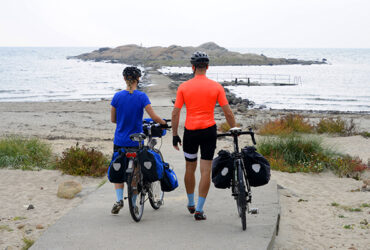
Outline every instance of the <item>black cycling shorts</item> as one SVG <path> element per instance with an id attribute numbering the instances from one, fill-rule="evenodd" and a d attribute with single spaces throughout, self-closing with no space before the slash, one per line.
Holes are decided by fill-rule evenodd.
<path id="1" fill-rule="evenodd" d="M 197 161 L 197 157 L 198 149 L 200 146 L 201 159 L 206 160 L 213 160 L 214 153 L 216 148 L 217 133 L 217 129 L 216 125 L 210 127 L 205 129 L 195 130 L 188 130 L 185 128 L 183 140 L 183 149 L 186 162 L 187 161 Z"/>

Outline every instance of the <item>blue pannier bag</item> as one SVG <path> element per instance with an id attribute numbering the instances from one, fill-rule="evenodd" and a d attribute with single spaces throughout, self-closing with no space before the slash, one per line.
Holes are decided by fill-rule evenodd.
<path id="1" fill-rule="evenodd" d="M 177 177 L 174 171 L 170 168 L 168 163 L 165 163 L 164 170 L 164 175 L 163 177 L 160 181 L 161 185 L 161 190 L 164 192 L 168 192 L 172 191 L 178 187 L 178 182 Z"/>
<path id="2" fill-rule="evenodd" d="M 164 163 L 160 154 L 160 153 L 150 149 L 148 147 L 144 147 L 143 149 L 138 152 L 138 159 L 141 167 L 141 171 L 143 175 L 144 180 L 150 182 L 158 181 L 158 180 L 162 179 L 163 175 L 164 167 Z"/>
<path id="3" fill-rule="evenodd" d="M 107 172 L 108 178 L 111 183 L 122 183 L 127 181 L 126 171 L 127 165 L 127 159 L 125 155 L 125 152 L 123 148 L 120 148 L 118 151 L 114 152 Z"/>
<path id="4" fill-rule="evenodd" d="M 151 129 L 151 135 L 154 137 L 161 137 L 165 135 L 166 135 L 166 131 L 168 130 L 164 129 L 163 129 L 159 126 L 152 126 Z M 143 133 L 148 136 L 148 132 L 147 128 L 143 126 Z M 150 118 L 145 118 L 144 121 L 147 122 L 152 122 L 154 121 Z"/>

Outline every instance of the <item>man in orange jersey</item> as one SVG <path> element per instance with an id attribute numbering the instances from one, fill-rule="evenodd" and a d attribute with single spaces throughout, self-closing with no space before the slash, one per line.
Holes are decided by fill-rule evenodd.
<path id="1" fill-rule="evenodd" d="M 206 217 L 203 211 L 203 206 L 210 187 L 212 162 L 216 146 L 217 134 L 216 123 L 214 119 L 214 109 L 217 101 L 221 107 L 230 126 L 235 128 L 235 121 L 234 116 L 226 98 L 225 92 L 222 86 L 218 83 L 205 77 L 209 62 L 208 55 L 202 52 L 195 52 L 191 58 L 192 69 L 194 74 L 193 78 L 181 84 L 177 91 L 176 100 L 172 114 L 173 145 L 176 150 L 180 150 L 178 144 L 181 144 L 181 140 L 178 134 L 178 128 L 181 108 L 185 103 L 186 109 L 186 119 L 183 140 L 183 148 L 186 164 L 186 168 L 184 180 L 188 199 L 188 203 L 187 207 L 190 213 L 193 214 L 196 220 L 205 220 Z M 199 184 L 199 193 L 197 206 L 195 206 L 194 198 L 195 182 L 195 173 L 197 165 L 197 158 L 199 146 L 201 155 L 200 166 L 201 178 Z"/>

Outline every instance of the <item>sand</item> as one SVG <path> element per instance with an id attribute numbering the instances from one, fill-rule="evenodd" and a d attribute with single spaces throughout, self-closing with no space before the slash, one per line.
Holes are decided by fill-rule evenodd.
<path id="1" fill-rule="evenodd" d="M 339 178 L 330 173 L 312 174 L 295 173 L 291 174 L 272 171 L 272 178 L 281 186 L 280 193 L 281 214 L 279 234 L 276 239 L 274 249 L 370 249 L 370 227 L 360 223 L 370 222 L 370 208 L 362 207 L 360 212 L 350 212 L 341 207 L 358 208 L 364 203 L 370 204 L 370 192 L 350 192 L 361 187 L 363 181 L 346 178 Z M 0 169 L 0 250 L 9 246 L 17 249 L 23 246 L 22 238 L 36 239 L 52 224 L 71 209 L 79 204 L 87 194 L 97 188 L 104 178 L 85 178 L 63 175 L 58 171 L 47 170 L 39 171 L 25 171 Z M 76 144 L 94 147 L 108 155 L 112 153 L 112 142 L 115 126 L 110 121 L 110 101 L 97 101 L 95 102 L 60 102 L 38 103 L 0 103 L 0 136 L 15 134 L 28 137 L 35 136 L 50 144 L 55 154 L 59 155 L 67 148 Z M 370 157 L 370 140 L 361 136 L 337 137 L 322 135 L 324 143 L 344 153 L 360 157 L 365 164 Z M 156 112 L 164 118 L 170 118 L 172 107 L 171 99 L 174 95 L 164 86 L 169 83 L 159 76 L 152 74 L 152 81 L 157 82 L 156 88 L 149 89 L 149 96 Z M 259 125 L 263 122 L 289 113 L 289 111 L 251 110 L 245 113 L 235 111 L 237 120 L 245 127 Z M 359 131 L 370 131 L 370 114 L 328 114 L 296 111 L 307 117 L 314 123 L 324 116 L 339 117 L 349 120 L 353 119 Z M 72 200 L 61 199 L 56 197 L 57 185 L 63 180 L 76 180 L 83 185 L 83 192 Z M 218 110 L 215 116 L 217 124 L 225 121 Z M 230 149 L 230 143 L 220 140 L 218 146 Z M 241 144 L 250 143 L 249 139 L 243 138 Z M 26 210 L 30 204 L 34 205 L 34 209 Z M 339 207 L 331 206 L 333 202 L 339 203 Z M 182 125 L 186 114 L 182 112 Z M 344 229 L 346 224 L 351 229 Z M 181 124 L 180 131 L 184 128 Z"/>

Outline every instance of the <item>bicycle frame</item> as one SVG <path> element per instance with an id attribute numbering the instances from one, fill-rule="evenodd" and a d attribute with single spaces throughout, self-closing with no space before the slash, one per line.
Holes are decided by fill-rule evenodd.
<path id="1" fill-rule="evenodd" d="M 251 191 L 247 176 L 247 172 L 244 165 L 242 154 L 239 149 L 238 136 L 244 134 L 249 134 L 251 137 L 254 144 L 256 144 L 254 137 L 254 133 L 250 130 L 251 131 L 243 131 L 242 132 L 240 128 L 230 129 L 230 132 L 223 134 L 218 134 L 217 137 L 226 136 L 232 136 L 233 140 L 234 152 L 230 155 L 232 155 L 234 168 L 231 183 L 232 196 L 233 196 L 237 203 L 238 212 L 242 222 L 242 226 L 243 230 L 246 230 L 246 212 L 250 213 L 249 207 L 248 203 L 251 203 L 252 199 Z"/>

